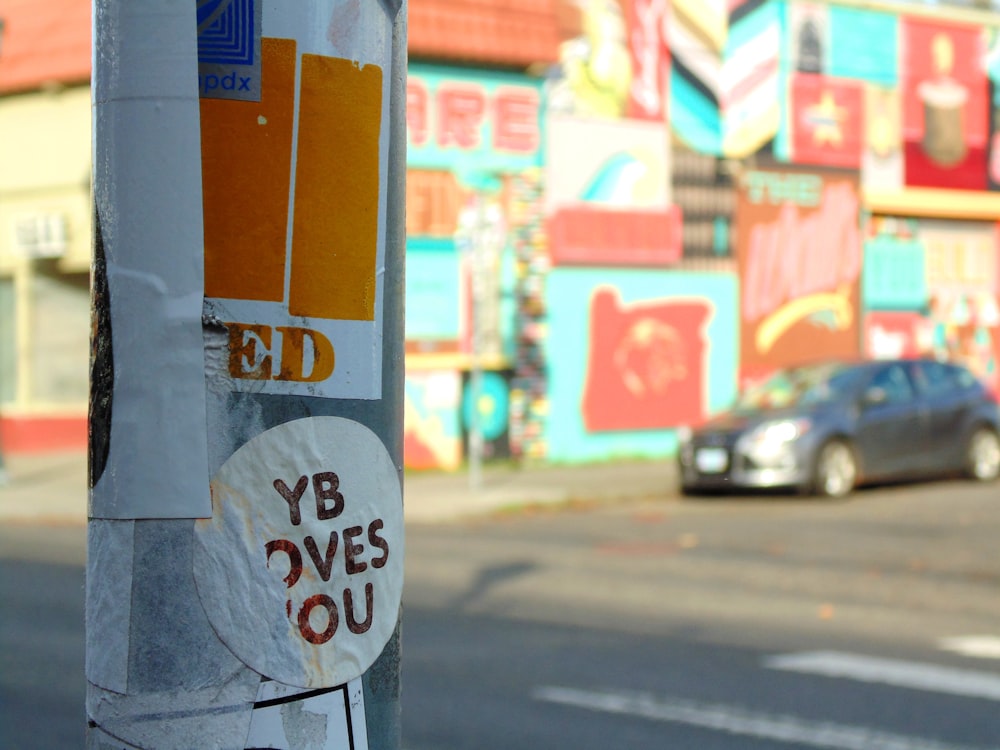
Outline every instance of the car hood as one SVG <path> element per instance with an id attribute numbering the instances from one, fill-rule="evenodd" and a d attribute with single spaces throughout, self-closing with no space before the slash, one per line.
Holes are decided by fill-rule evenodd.
<path id="1" fill-rule="evenodd" d="M 787 419 L 796 419 L 812 417 L 819 411 L 815 408 L 785 408 L 777 409 L 731 410 L 716 415 L 695 429 L 695 433 L 724 432 L 728 433 L 745 431 L 763 423 Z"/>

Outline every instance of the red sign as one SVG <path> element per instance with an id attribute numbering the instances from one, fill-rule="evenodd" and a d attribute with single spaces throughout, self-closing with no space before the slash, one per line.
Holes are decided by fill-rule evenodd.
<path id="1" fill-rule="evenodd" d="M 906 185 L 984 190 L 987 186 L 988 84 L 983 66 L 984 46 L 982 31 L 979 27 L 950 24 L 937 20 L 906 19 L 902 22 L 904 55 L 900 68 L 907 73 L 903 80 L 903 116 L 905 163 Z"/>
<path id="2" fill-rule="evenodd" d="M 633 74 L 626 109 L 626 117 L 637 119 L 665 121 L 667 113 L 668 84 L 670 72 L 670 60 L 667 42 L 667 28 L 669 16 L 669 0 L 626 0 L 625 5 L 628 42 Z"/>
<path id="3" fill-rule="evenodd" d="M 682 228 L 680 207 L 672 206 L 662 210 L 612 210 L 586 206 L 560 208 L 547 223 L 551 262 L 555 265 L 670 265 L 680 260 L 682 253 Z"/>
<path id="4" fill-rule="evenodd" d="M 791 86 L 791 110 L 792 160 L 799 163 L 817 164 L 856 169 L 860 168 L 862 151 L 863 91 L 860 82 L 831 78 L 821 75 L 799 73 L 793 76 Z"/>
<path id="5" fill-rule="evenodd" d="M 875 359 L 886 359 L 921 356 L 928 353 L 929 341 L 927 341 L 930 322 L 924 315 L 912 312 L 883 312 L 870 312 L 865 318 L 865 352 L 868 357 Z"/>
<path id="6" fill-rule="evenodd" d="M 587 431 L 656 429 L 701 422 L 705 416 L 705 365 L 709 343 L 705 337 L 705 326 L 712 313 L 712 303 L 702 300 L 657 300 L 628 306 L 622 305 L 615 290 L 603 287 L 592 298 L 589 327 L 591 338 L 582 407 L 583 420 Z"/>

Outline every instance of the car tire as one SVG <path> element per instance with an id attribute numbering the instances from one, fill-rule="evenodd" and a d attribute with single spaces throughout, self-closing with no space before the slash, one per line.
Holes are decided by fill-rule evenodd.
<path id="1" fill-rule="evenodd" d="M 965 470 L 970 479 L 981 482 L 988 482 L 996 480 L 1000 474 L 1000 435 L 994 430 L 986 426 L 979 426 L 971 434 L 967 443 L 965 457 L 966 463 Z"/>
<path id="2" fill-rule="evenodd" d="M 825 498 L 838 499 L 846 497 L 854 490 L 858 476 L 858 467 L 855 453 L 850 444 L 843 440 L 835 439 L 827 442 L 820 448 L 815 463 L 812 479 L 812 494 Z"/>

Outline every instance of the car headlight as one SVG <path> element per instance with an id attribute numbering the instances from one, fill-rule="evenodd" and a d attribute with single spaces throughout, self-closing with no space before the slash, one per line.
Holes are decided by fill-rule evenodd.
<path id="1" fill-rule="evenodd" d="M 737 443 L 737 447 L 740 451 L 750 454 L 772 454 L 783 450 L 787 444 L 804 435 L 811 427 L 811 422 L 805 418 L 784 420 L 762 423 L 741 437 Z"/>

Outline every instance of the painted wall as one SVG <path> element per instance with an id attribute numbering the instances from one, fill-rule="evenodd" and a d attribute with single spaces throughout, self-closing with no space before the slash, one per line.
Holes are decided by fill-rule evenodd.
<path id="1" fill-rule="evenodd" d="M 54 93 L 33 93 L 6 97 L 0 110 L 0 265 L 0 271 L 12 271 L 17 261 L 14 244 L 17 229 L 26 218 L 40 214 L 57 215 L 63 217 L 65 245 L 57 252 L 59 270 L 88 272 L 90 264 L 90 243 L 91 104 L 89 87 L 81 86 Z"/>
<path id="2" fill-rule="evenodd" d="M 448 169 L 459 175 L 461 182 L 473 181 L 477 173 L 516 172 L 539 164 L 542 139 L 542 101 L 540 81 L 520 74 L 413 63 L 408 68 L 407 93 L 407 163 L 410 168 Z"/>
<path id="3" fill-rule="evenodd" d="M 865 352 L 874 358 L 907 355 L 932 356 L 962 363 L 996 391 L 1000 393 L 1000 250 L 997 243 L 997 229 L 994 223 L 874 217 L 866 229 L 864 301 L 868 312 L 865 319 Z"/>
<path id="4" fill-rule="evenodd" d="M 672 56 L 670 83 L 670 125 L 678 139 L 694 150 L 714 155 L 739 158 L 753 153 L 772 139 L 778 130 L 781 111 L 780 61 L 784 3 L 774 1 L 736 0 L 726 3 L 679 0 L 674 3 L 669 29 L 669 45 Z"/>
<path id="5" fill-rule="evenodd" d="M 0 438 L 8 451 L 78 448 L 86 446 L 90 317 L 89 289 L 91 202 L 90 186 L 91 138 L 90 87 L 77 86 L 49 92 L 34 92 L 4 97 L 0 109 L 0 318 L 0 413 Z"/>
<path id="6" fill-rule="evenodd" d="M 548 459 L 567 462 L 641 456 L 658 457 L 671 453 L 676 447 L 672 427 L 702 421 L 706 415 L 729 404 L 735 394 L 735 375 L 738 362 L 737 279 L 729 274 L 705 274 L 648 270 L 554 268 L 547 281 L 550 306 L 547 357 L 550 388 L 550 412 L 548 422 Z"/>
<path id="7" fill-rule="evenodd" d="M 758 380 L 779 368 L 832 357 L 856 357 L 860 350 L 860 282 L 862 266 L 861 234 L 859 228 L 860 198 L 856 173 L 798 169 L 771 169 L 746 172 L 740 191 L 737 208 L 737 251 L 739 268 L 741 351 L 740 383 L 746 384 Z"/>
<path id="8" fill-rule="evenodd" d="M 509 454 L 510 377 L 507 371 L 517 351 L 517 333 L 515 240 L 517 201 L 512 178 L 537 170 L 542 160 L 544 110 L 541 80 L 513 73 L 416 63 L 410 65 L 407 88 L 408 128 L 406 328 L 407 360 L 405 464 L 410 468 L 456 468 L 465 457 L 472 408 L 477 405 L 486 440 L 487 457 L 501 458 Z M 468 376 L 476 355 L 484 373 L 479 399 L 473 399 Z"/>
<path id="9" fill-rule="evenodd" d="M 457 370 L 423 371 L 410 371 L 406 373 L 404 404 L 404 457 L 407 468 L 453 470 L 458 468 L 462 459 L 461 433 L 459 419 L 461 375 Z"/>

